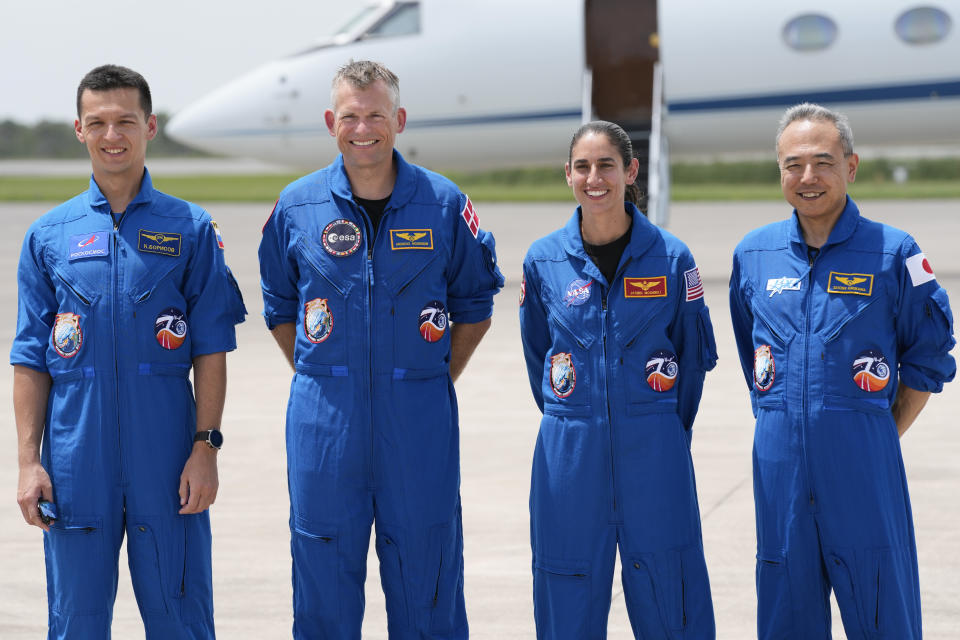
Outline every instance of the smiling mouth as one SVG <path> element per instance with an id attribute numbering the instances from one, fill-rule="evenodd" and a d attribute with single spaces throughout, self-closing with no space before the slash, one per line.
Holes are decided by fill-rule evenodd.
<path id="1" fill-rule="evenodd" d="M 126 149 L 122 147 L 115 148 L 103 148 L 103 151 L 109 155 L 118 155 L 123 153 Z"/>
<path id="2" fill-rule="evenodd" d="M 607 194 L 610 190 L 601 190 L 591 189 L 584 192 L 591 197 L 601 197 Z"/>
<path id="3" fill-rule="evenodd" d="M 824 193 L 820 192 L 799 192 L 798 195 L 804 200 L 814 200 L 820 197 Z"/>
<path id="4" fill-rule="evenodd" d="M 355 146 L 366 147 L 374 145 L 378 140 L 365 140 L 363 141 L 351 141 L 351 144 Z"/>

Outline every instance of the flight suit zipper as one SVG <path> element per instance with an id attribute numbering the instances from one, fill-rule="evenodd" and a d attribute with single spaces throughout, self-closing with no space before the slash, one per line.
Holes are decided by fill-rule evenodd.
<path id="1" fill-rule="evenodd" d="M 610 407 L 606 365 L 607 356 L 606 349 L 606 334 L 607 300 L 608 290 L 602 288 L 601 293 L 601 339 L 602 349 L 600 365 L 598 369 L 603 377 L 602 393 L 606 411 L 610 452 L 611 485 L 612 507 L 613 511 L 617 512 L 617 489 L 615 465 L 615 452 L 612 411 Z"/>
<path id="2" fill-rule="evenodd" d="M 112 339 L 111 344 L 114 367 L 114 387 L 113 392 L 117 423 L 118 447 L 118 464 L 121 484 L 125 484 L 125 475 L 122 448 L 122 425 L 120 405 L 120 389 L 119 356 L 117 329 L 119 322 L 118 316 L 119 312 L 118 306 L 120 301 L 118 276 L 119 262 L 119 228 L 125 216 L 121 213 L 119 219 L 113 216 L 113 230 L 112 237 L 113 247 L 111 265 L 111 289 L 112 293 L 111 308 Z"/>
<path id="3" fill-rule="evenodd" d="M 809 425 L 808 416 L 808 409 L 809 405 L 807 383 L 808 366 L 809 358 L 810 305 L 813 294 L 814 274 L 814 266 L 818 257 L 822 253 L 822 249 L 811 257 L 808 270 L 806 276 L 808 284 L 803 305 L 803 329 L 801 347 L 803 355 L 802 360 L 803 365 L 800 374 L 801 396 L 801 457 L 807 484 L 809 509 L 815 512 L 816 502 L 807 453 L 806 437 Z"/>

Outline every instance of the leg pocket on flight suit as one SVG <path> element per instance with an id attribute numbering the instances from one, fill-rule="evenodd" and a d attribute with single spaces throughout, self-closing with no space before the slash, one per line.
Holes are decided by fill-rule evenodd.
<path id="1" fill-rule="evenodd" d="M 381 583 L 385 598 L 389 629 L 393 631 L 408 630 L 410 625 L 409 610 L 404 572 L 404 552 L 401 545 L 395 537 L 377 534 L 375 545 L 380 564 Z"/>
<path id="2" fill-rule="evenodd" d="M 142 613 L 154 613 L 165 614 L 170 612 L 170 606 L 166 594 L 173 595 L 174 582 L 178 588 L 183 582 L 175 580 L 174 572 L 167 566 L 175 563 L 164 559 L 170 556 L 182 558 L 183 533 L 181 524 L 179 535 L 173 534 L 166 545 L 162 543 L 163 537 L 159 523 L 136 519 L 128 525 L 127 532 L 128 559 L 135 596 Z M 180 547 L 179 552 L 173 547 Z"/>
<path id="3" fill-rule="evenodd" d="M 51 531 L 44 536 L 48 589 L 51 609 L 59 614 L 70 615 L 104 614 L 109 610 L 113 595 L 112 577 L 116 573 L 110 571 L 109 554 L 105 553 L 101 518 L 76 517 L 69 520 L 60 519 L 51 525 Z"/>
<path id="4" fill-rule="evenodd" d="M 294 616 L 299 622 L 315 619 L 338 620 L 340 612 L 339 605 L 339 574 L 340 570 L 338 540 L 335 528 L 315 525 L 297 516 L 293 522 L 291 534 L 291 548 L 293 560 Z M 304 628 L 313 628 L 313 625 L 306 624 Z"/>
<path id="5" fill-rule="evenodd" d="M 627 558 L 623 568 L 625 589 L 631 623 L 635 629 L 650 629 L 642 635 L 654 635 L 654 637 L 666 637 L 655 632 L 656 626 L 652 621 L 659 620 L 661 630 L 682 630 L 686 624 L 684 564 L 681 551 L 675 549 L 656 553 L 631 554 Z"/>
<path id="6" fill-rule="evenodd" d="M 855 552 L 831 552 L 827 559 L 827 567 L 845 628 L 851 636 L 855 628 L 860 628 L 864 636 L 882 637 L 888 626 L 885 621 L 903 618 L 897 601 L 899 597 L 895 578 L 892 574 L 892 555 L 890 549 L 868 549 Z M 855 566 L 851 566 L 848 558 L 857 557 Z"/>
<path id="7" fill-rule="evenodd" d="M 757 624 L 759 639 L 790 637 L 795 632 L 792 609 L 793 604 L 786 558 L 780 554 L 761 552 L 756 555 L 756 565 L 755 576 L 757 596 Z"/>
<path id="8" fill-rule="evenodd" d="M 533 577 L 534 587 L 534 610 L 538 638 L 588 638 L 591 607 L 591 584 L 589 563 L 583 562 L 554 560 L 543 557 L 535 557 Z"/>
<path id="9" fill-rule="evenodd" d="M 463 583 L 462 530 L 458 519 L 456 523 L 434 527 L 431 533 L 431 541 L 430 552 L 436 564 L 434 570 L 426 575 L 432 576 L 433 587 L 430 603 L 431 609 L 431 629 L 433 633 L 446 634 L 464 628 L 467 623 L 464 603 Z"/>

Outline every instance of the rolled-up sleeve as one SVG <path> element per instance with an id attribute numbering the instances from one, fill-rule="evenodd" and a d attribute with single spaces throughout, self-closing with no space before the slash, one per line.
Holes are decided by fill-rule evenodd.
<path id="1" fill-rule="evenodd" d="M 258 253 L 260 266 L 261 286 L 264 304 L 264 317 L 267 325 L 270 330 L 281 324 L 296 322 L 298 313 L 297 265 L 295 260 L 291 260 L 288 253 L 287 233 L 283 223 L 285 219 L 283 212 L 282 202 L 278 201 L 264 227 Z"/>
<path id="2" fill-rule="evenodd" d="M 41 372 L 47 372 L 46 354 L 53 323 L 58 307 L 55 290 L 43 263 L 42 245 L 37 238 L 37 227 L 30 227 L 23 242 L 17 271 L 18 293 L 18 307 L 16 331 L 11 350 L 10 361 L 11 365 L 23 365 Z"/>
<path id="3" fill-rule="evenodd" d="M 475 237 L 460 213 L 454 221 L 452 252 L 448 274 L 448 302 L 451 320 L 455 323 L 477 323 L 491 317 L 493 310 L 493 297 L 504 286 L 504 279 L 497 264 L 495 241 L 491 233 L 479 228 Z M 460 202 L 460 212 L 469 204 L 469 200 L 461 193 Z"/>

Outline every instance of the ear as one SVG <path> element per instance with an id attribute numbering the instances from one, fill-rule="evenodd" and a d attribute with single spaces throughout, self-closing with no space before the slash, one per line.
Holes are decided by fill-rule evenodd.
<path id="1" fill-rule="evenodd" d="M 572 181 L 570 164 L 568 161 L 564 166 L 565 175 L 568 186 L 573 187 L 573 181 Z"/>
<path id="2" fill-rule="evenodd" d="M 627 167 L 626 176 L 626 184 L 633 184 L 638 176 L 639 168 L 639 160 L 635 157 L 631 159 L 630 165 Z"/>
<path id="3" fill-rule="evenodd" d="M 85 143 L 84 135 L 80 119 L 75 119 L 74 126 L 75 134 L 79 142 Z"/>
<path id="4" fill-rule="evenodd" d="M 335 115 L 333 111 L 328 108 L 324 113 L 324 119 L 330 135 L 336 137 L 336 132 L 334 127 L 335 123 Z"/>
<path id="5" fill-rule="evenodd" d="M 155 114 L 151 114 L 147 119 L 147 132 L 146 136 L 148 141 L 153 140 L 156 136 L 158 132 L 158 128 L 157 119 Z"/>
<path id="6" fill-rule="evenodd" d="M 846 158 L 847 162 L 847 182 L 851 183 L 855 181 L 856 173 L 859 163 L 859 156 L 853 152 L 852 154 Z"/>
<path id="7" fill-rule="evenodd" d="M 397 133 L 402 133 L 405 127 L 407 113 L 402 106 L 397 109 L 397 118 L 398 124 Z"/>

